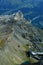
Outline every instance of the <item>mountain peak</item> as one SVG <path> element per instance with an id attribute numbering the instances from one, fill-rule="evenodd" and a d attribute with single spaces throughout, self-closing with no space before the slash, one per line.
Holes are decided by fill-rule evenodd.
<path id="1" fill-rule="evenodd" d="M 15 14 L 14 15 L 14 20 L 18 20 L 19 21 L 23 19 L 23 13 L 20 11 L 19 11 Z"/>

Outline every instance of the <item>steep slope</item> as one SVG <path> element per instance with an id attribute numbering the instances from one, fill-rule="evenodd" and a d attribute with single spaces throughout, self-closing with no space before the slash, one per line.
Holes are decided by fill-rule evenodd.
<path id="1" fill-rule="evenodd" d="M 36 26 L 35 28 L 31 23 L 31 21 L 27 21 L 23 16 L 22 12 L 18 11 L 20 12 L 15 13 L 11 15 L 0 16 L 0 65 L 19 65 L 24 62 L 27 61 L 29 61 L 30 63 L 30 60 L 29 59 L 26 55 L 26 51 L 30 51 L 29 50 L 33 51 L 37 52 L 35 51 L 41 51 L 39 52 L 43 51 L 43 47 L 40 46 L 41 42 L 43 41 L 42 38 L 41 34 L 38 30 L 37 28 L 36 30 Z M 37 60 L 33 59 L 33 61 L 31 61 L 32 62 L 37 62 Z M 31 59 L 32 59 L 32 58 L 31 57 Z"/>

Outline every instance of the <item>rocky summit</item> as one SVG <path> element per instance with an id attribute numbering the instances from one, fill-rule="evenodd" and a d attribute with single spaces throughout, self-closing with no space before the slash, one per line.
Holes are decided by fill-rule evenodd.
<path id="1" fill-rule="evenodd" d="M 27 64 L 28 62 L 28 65 L 31 63 L 35 63 L 39 61 L 31 57 L 29 58 L 26 53 L 26 52 L 30 51 L 39 52 L 43 52 L 43 30 L 35 27 L 35 26 L 32 25 L 31 20 L 29 20 L 29 21 L 25 19 L 22 12 L 21 11 L 17 11 L 19 12 L 9 15 L 1 15 L 0 18 L 0 65 L 24 65 L 22 63 L 26 62 Z"/>

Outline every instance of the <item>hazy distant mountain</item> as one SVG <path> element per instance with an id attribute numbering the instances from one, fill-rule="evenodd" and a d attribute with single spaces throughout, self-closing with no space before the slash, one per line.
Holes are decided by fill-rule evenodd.
<path id="1" fill-rule="evenodd" d="M 18 0 L 20 1 L 16 0 L 0 0 L 0 8 L 3 9 L 12 9 L 16 7 L 14 6 L 19 7 L 16 5 L 24 6 L 25 3 L 25 6 L 29 4 L 33 6 L 37 6 L 40 2 L 39 0 L 38 1 L 36 0 L 32 1 L 34 0 Z M 29 7 L 29 6 L 28 5 L 28 7 Z"/>

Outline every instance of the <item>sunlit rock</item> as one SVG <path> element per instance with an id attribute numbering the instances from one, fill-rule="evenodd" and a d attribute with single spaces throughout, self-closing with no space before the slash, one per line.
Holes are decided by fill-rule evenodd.
<path id="1" fill-rule="evenodd" d="M 19 11 L 15 14 L 14 19 L 15 21 L 19 21 L 23 19 L 23 15 L 21 11 Z"/>

